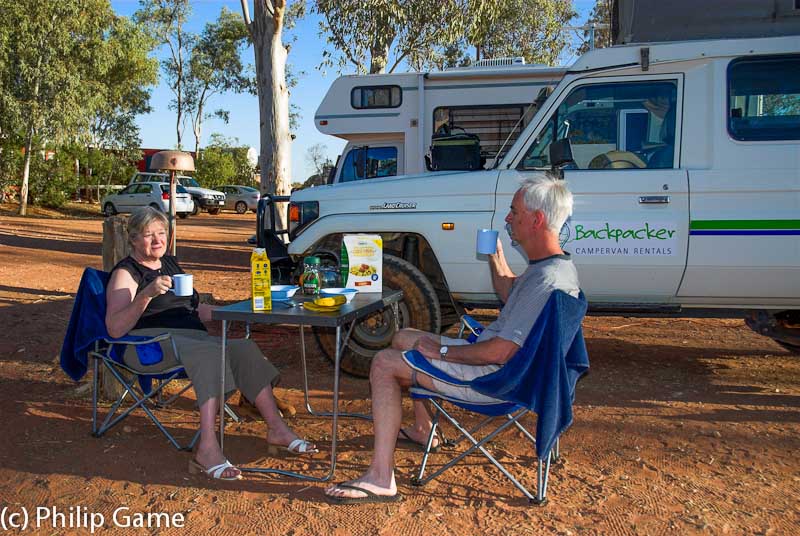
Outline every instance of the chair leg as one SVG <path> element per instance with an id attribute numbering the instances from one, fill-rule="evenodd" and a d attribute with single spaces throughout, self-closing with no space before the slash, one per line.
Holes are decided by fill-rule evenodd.
<path id="1" fill-rule="evenodd" d="M 528 498 L 533 504 L 541 506 L 545 505 L 547 501 L 546 495 L 550 469 L 552 453 L 548 453 L 545 460 L 539 459 L 537 470 L 537 494 L 535 498 Z"/>
<path id="2" fill-rule="evenodd" d="M 92 435 L 95 437 L 99 437 L 97 433 L 97 404 L 98 398 L 97 394 L 98 384 L 98 364 L 96 358 L 92 358 L 93 361 L 92 366 L 92 383 L 93 381 L 92 390 Z"/>
<path id="3" fill-rule="evenodd" d="M 112 406 L 102 425 L 97 429 L 96 424 L 96 419 L 93 419 L 93 436 L 99 437 L 120 422 L 138 407 L 142 409 L 176 449 L 185 450 L 167 430 L 160 421 L 147 406 L 147 402 L 158 396 L 162 389 L 172 378 L 159 385 L 156 390 L 147 395 L 138 392 L 134 385 L 136 381 L 135 375 L 129 384 L 112 364 L 103 359 L 103 363 L 115 378 L 125 389 L 121 396 Z M 134 399 L 134 403 L 123 412 L 115 417 L 117 411 L 129 394 Z M 96 409 L 96 388 L 94 398 Z M 190 444 L 193 446 L 195 440 Z"/>

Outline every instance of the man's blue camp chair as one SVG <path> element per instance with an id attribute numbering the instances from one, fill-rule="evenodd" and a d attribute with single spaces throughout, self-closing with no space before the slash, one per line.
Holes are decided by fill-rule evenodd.
<path id="1" fill-rule="evenodd" d="M 128 336 L 116 339 L 109 337 L 105 325 L 106 304 L 105 289 L 109 274 L 86 267 L 81 280 L 60 356 L 62 369 L 76 382 L 88 371 L 88 360 L 92 358 L 92 436 L 99 437 L 120 422 L 136 409 L 141 408 L 176 449 L 183 450 L 192 450 L 199 436 L 199 430 L 184 448 L 168 431 L 148 406 L 161 407 L 169 404 L 190 388 L 191 384 L 187 385 L 178 393 L 166 400 L 162 397 L 163 390 L 172 380 L 187 379 L 184 368 L 180 365 L 155 373 L 143 372 L 127 365 L 122 358 L 127 347 L 135 347 L 140 363 L 147 366 L 159 363 L 163 358 L 160 342 L 168 340 L 179 363 L 180 357 L 174 341 L 168 332 L 156 337 Z M 98 378 L 101 365 L 123 386 L 122 394 L 112 405 L 103 423 L 98 426 Z M 119 409 L 129 396 L 134 403 L 118 414 Z M 225 409 L 235 421 L 239 418 L 226 404 Z M 157 383 L 156 387 L 151 386 L 154 379 Z"/>
<path id="2" fill-rule="evenodd" d="M 580 376 L 588 370 L 589 364 L 581 327 L 587 304 L 583 293 L 577 299 L 561 291 L 554 291 L 545 306 L 522 347 L 504 366 L 494 373 L 466 382 L 450 377 L 435 367 L 418 352 L 413 350 L 405 353 L 412 367 L 445 382 L 469 387 L 502 403 L 478 404 L 444 396 L 420 387 L 411 387 L 411 395 L 414 399 L 428 401 L 434 406 L 432 429 L 428 439 L 418 475 L 411 480 L 413 484 L 421 487 L 478 450 L 482 453 L 534 504 L 545 504 L 551 459 L 558 459 L 559 436 L 571 425 L 573 418 L 572 407 L 576 384 Z M 532 493 L 511 474 L 486 448 L 487 444 L 512 425 L 533 443 L 538 462 L 536 495 Z M 428 476 L 424 477 L 433 439 L 437 432 L 440 416 L 444 416 L 461 434 L 456 442 L 447 442 L 452 446 L 465 439 L 472 444 L 468 450 L 457 455 L 449 462 Z M 448 403 L 464 410 L 482 415 L 485 419 L 469 430 L 445 407 Z M 520 419 L 532 411 L 537 414 L 537 428 L 535 437 L 521 424 Z M 461 331 L 468 330 L 469 338 L 475 339 L 482 328 L 473 319 L 466 317 Z M 500 425 L 481 439 L 477 439 L 474 434 L 499 417 L 504 417 Z"/>

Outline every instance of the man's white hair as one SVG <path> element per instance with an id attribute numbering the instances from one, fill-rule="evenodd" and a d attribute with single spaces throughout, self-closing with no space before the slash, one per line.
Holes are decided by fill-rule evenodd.
<path id="1" fill-rule="evenodd" d="M 520 188 L 523 192 L 523 197 L 526 207 L 532 211 L 540 210 L 544 215 L 550 232 L 559 233 L 566 220 L 573 214 L 573 197 L 564 181 L 546 173 L 542 173 L 523 181 Z"/>

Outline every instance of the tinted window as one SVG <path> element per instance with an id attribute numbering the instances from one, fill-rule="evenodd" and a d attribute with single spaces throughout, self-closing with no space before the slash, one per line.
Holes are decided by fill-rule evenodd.
<path id="1" fill-rule="evenodd" d="M 340 182 L 344 182 L 397 175 L 397 154 L 398 152 L 396 147 L 363 147 L 351 149 L 348 153 L 343 165 Z"/>
<path id="2" fill-rule="evenodd" d="M 462 131 L 479 136 L 481 154 L 487 158 L 502 157 L 507 150 L 511 147 L 536 111 L 538 107 L 521 104 L 516 105 L 455 107 L 439 107 L 434 110 L 433 133 L 440 132 L 445 128 L 455 133 Z M 505 146 L 502 153 L 498 154 L 505 141 Z"/>
<path id="3" fill-rule="evenodd" d="M 133 184 L 125 188 L 121 191 L 120 190 L 119 195 L 132 194 L 135 190 L 138 185 Z"/>
<path id="4" fill-rule="evenodd" d="M 135 189 L 135 193 L 140 194 L 147 194 L 151 192 L 151 185 L 147 184 L 139 184 L 136 190 Z"/>
<path id="5" fill-rule="evenodd" d="M 358 109 L 381 108 L 390 108 L 399 107 L 402 102 L 402 92 L 400 86 L 364 86 L 354 88 L 351 92 L 351 103 L 352 107 Z"/>
<path id="6" fill-rule="evenodd" d="M 657 169 L 672 168 L 674 164 L 677 85 L 670 81 L 588 85 L 576 88 L 564 99 L 526 155 L 520 167 L 529 169 L 550 167 L 549 147 L 553 140 L 569 139 L 576 167 L 580 169 Z"/>
<path id="7" fill-rule="evenodd" d="M 757 57 L 734 60 L 730 65 L 728 71 L 728 129 L 731 136 L 738 140 L 758 141 L 763 140 L 800 140 L 800 55 L 775 57 Z"/>
<path id="8" fill-rule="evenodd" d="M 188 193 L 188 192 L 182 185 L 178 184 L 176 184 L 176 193 Z M 168 184 L 161 184 L 160 187 L 162 192 L 164 193 L 168 193 L 170 188 Z"/>

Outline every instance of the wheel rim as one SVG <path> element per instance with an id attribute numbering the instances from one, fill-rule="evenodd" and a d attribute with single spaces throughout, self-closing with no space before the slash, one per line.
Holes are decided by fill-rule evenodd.
<path id="1" fill-rule="evenodd" d="M 240 214 L 244 214 L 247 210 L 247 207 L 245 203 L 241 201 L 236 204 L 236 212 Z"/>
<path id="2" fill-rule="evenodd" d="M 107 203 L 104 208 L 104 212 L 106 216 L 113 216 L 115 213 L 114 207 L 111 203 Z"/>

